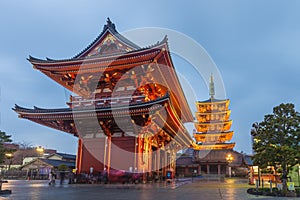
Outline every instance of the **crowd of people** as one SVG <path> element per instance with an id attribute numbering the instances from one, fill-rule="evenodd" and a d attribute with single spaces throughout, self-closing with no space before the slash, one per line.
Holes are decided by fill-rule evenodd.
<path id="1" fill-rule="evenodd" d="M 63 183 L 65 179 L 67 174 L 68 182 L 70 184 L 74 183 L 76 182 L 76 178 L 74 173 L 72 172 L 64 172 L 66 171 L 59 172 L 59 177 L 56 176 L 58 175 L 53 171 L 52 170 L 49 174 L 49 185 L 53 185 L 55 184 L 55 180 L 58 178 L 59 178 L 60 182 L 60 184 L 64 184 Z"/>

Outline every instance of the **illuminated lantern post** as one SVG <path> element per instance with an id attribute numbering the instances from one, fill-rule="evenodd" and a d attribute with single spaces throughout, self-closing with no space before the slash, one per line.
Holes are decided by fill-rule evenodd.
<path id="1" fill-rule="evenodd" d="M 12 163 L 13 154 L 11 153 L 6 153 L 5 155 L 6 157 L 9 161 L 9 163 L 8 169 L 9 171 Z"/>
<path id="2" fill-rule="evenodd" d="M 231 168 L 230 164 L 233 162 L 234 158 L 232 155 L 233 154 L 228 153 L 230 154 L 227 154 L 226 159 L 228 163 L 228 169 L 230 179 L 231 177 L 231 173 L 232 175 Z"/>
<path id="3" fill-rule="evenodd" d="M 44 148 L 42 146 L 38 146 L 37 148 L 36 146 L 36 150 L 39 155 L 39 157 L 42 157 L 44 154 Z"/>

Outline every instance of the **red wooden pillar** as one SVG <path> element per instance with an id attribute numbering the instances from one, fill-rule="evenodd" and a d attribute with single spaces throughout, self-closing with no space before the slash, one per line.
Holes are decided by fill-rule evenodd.
<path id="1" fill-rule="evenodd" d="M 108 140 L 107 138 L 108 142 L 107 151 L 107 172 L 109 176 L 111 161 L 111 136 L 108 136 Z"/>
<path id="2" fill-rule="evenodd" d="M 82 139 L 79 138 L 78 141 L 78 146 L 76 160 L 76 170 L 77 168 L 76 172 L 77 174 L 81 172 L 82 162 L 82 147 L 83 149 L 82 143 Z"/>

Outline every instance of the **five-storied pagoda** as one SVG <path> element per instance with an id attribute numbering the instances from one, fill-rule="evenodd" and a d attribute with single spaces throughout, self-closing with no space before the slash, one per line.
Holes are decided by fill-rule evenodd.
<path id="1" fill-rule="evenodd" d="M 236 143 L 227 143 L 225 142 L 230 141 L 233 135 L 233 131 L 230 131 L 232 120 L 229 120 L 230 115 L 230 111 L 228 108 L 230 100 L 226 99 L 223 100 L 214 98 L 215 93 L 213 77 L 212 74 L 210 78 L 210 83 L 209 90 L 210 98 L 205 101 L 200 101 L 196 102 L 197 112 L 195 113 L 196 117 L 195 127 L 196 129 L 196 133 L 194 133 L 194 136 L 198 145 L 195 145 L 195 150 L 218 150 L 233 149 Z"/>
<path id="2" fill-rule="evenodd" d="M 72 134 L 78 138 L 77 166 L 77 173 L 89 173 L 92 167 L 94 173 L 100 172 L 104 170 L 108 172 L 113 169 L 120 170 L 156 173 L 160 176 L 166 176 L 166 171 L 175 169 L 176 152 L 181 149 L 194 146 L 193 140 L 182 123 L 192 122 L 193 118 L 175 71 L 171 58 L 166 38 L 154 45 L 146 48 L 141 48 L 118 33 L 113 23 L 108 19 L 100 35 L 88 46 L 82 52 L 70 59 L 57 60 L 48 58 L 44 60 L 32 57 L 28 59 L 32 66 L 76 95 L 70 97 L 67 108 L 49 109 L 35 107 L 31 109 L 16 105 L 14 109 L 21 117 L 46 126 Z M 228 101 L 222 101 L 216 105 L 224 117 L 228 117 Z M 206 126 L 199 123 L 198 131 L 206 132 Z M 202 109 L 202 103 L 197 108 Z M 203 116 L 196 116 L 200 120 Z M 226 123 L 224 127 L 221 131 L 225 131 Z"/>

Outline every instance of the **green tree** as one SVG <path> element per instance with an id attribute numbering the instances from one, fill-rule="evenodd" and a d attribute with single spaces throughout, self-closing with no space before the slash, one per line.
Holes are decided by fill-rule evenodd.
<path id="1" fill-rule="evenodd" d="M 300 154 L 300 115 L 295 109 L 293 104 L 289 103 L 285 104 L 281 104 L 273 108 L 273 114 L 269 114 L 264 116 L 264 120 L 262 122 L 253 124 L 254 129 L 252 129 L 251 133 L 253 137 L 254 164 L 259 166 L 260 168 L 264 168 L 267 166 L 274 166 L 275 170 L 279 165 L 282 170 L 283 191 L 286 192 L 287 188 L 286 181 L 287 183 L 287 176 L 292 167 L 299 162 Z"/>
<path id="2" fill-rule="evenodd" d="M 9 149 L 5 148 L 3 144 L 7 142 L 12 142 L 11 138 L 10 140 L 11 135 L 6 135 L 6 133 L 1 131 L 0 132 L 0 163 L 3 163 L 6 157 L 5 158 L 5 154 L 9 152 L 11 153 L 12 151 Z"/>
<path id="3" fill-rule="evenodd" d="M 67 171 L 68 169 L 68 167 L 64 164 L 62 164 L 58 166 L 58 170 L 61 171 Z"/>

